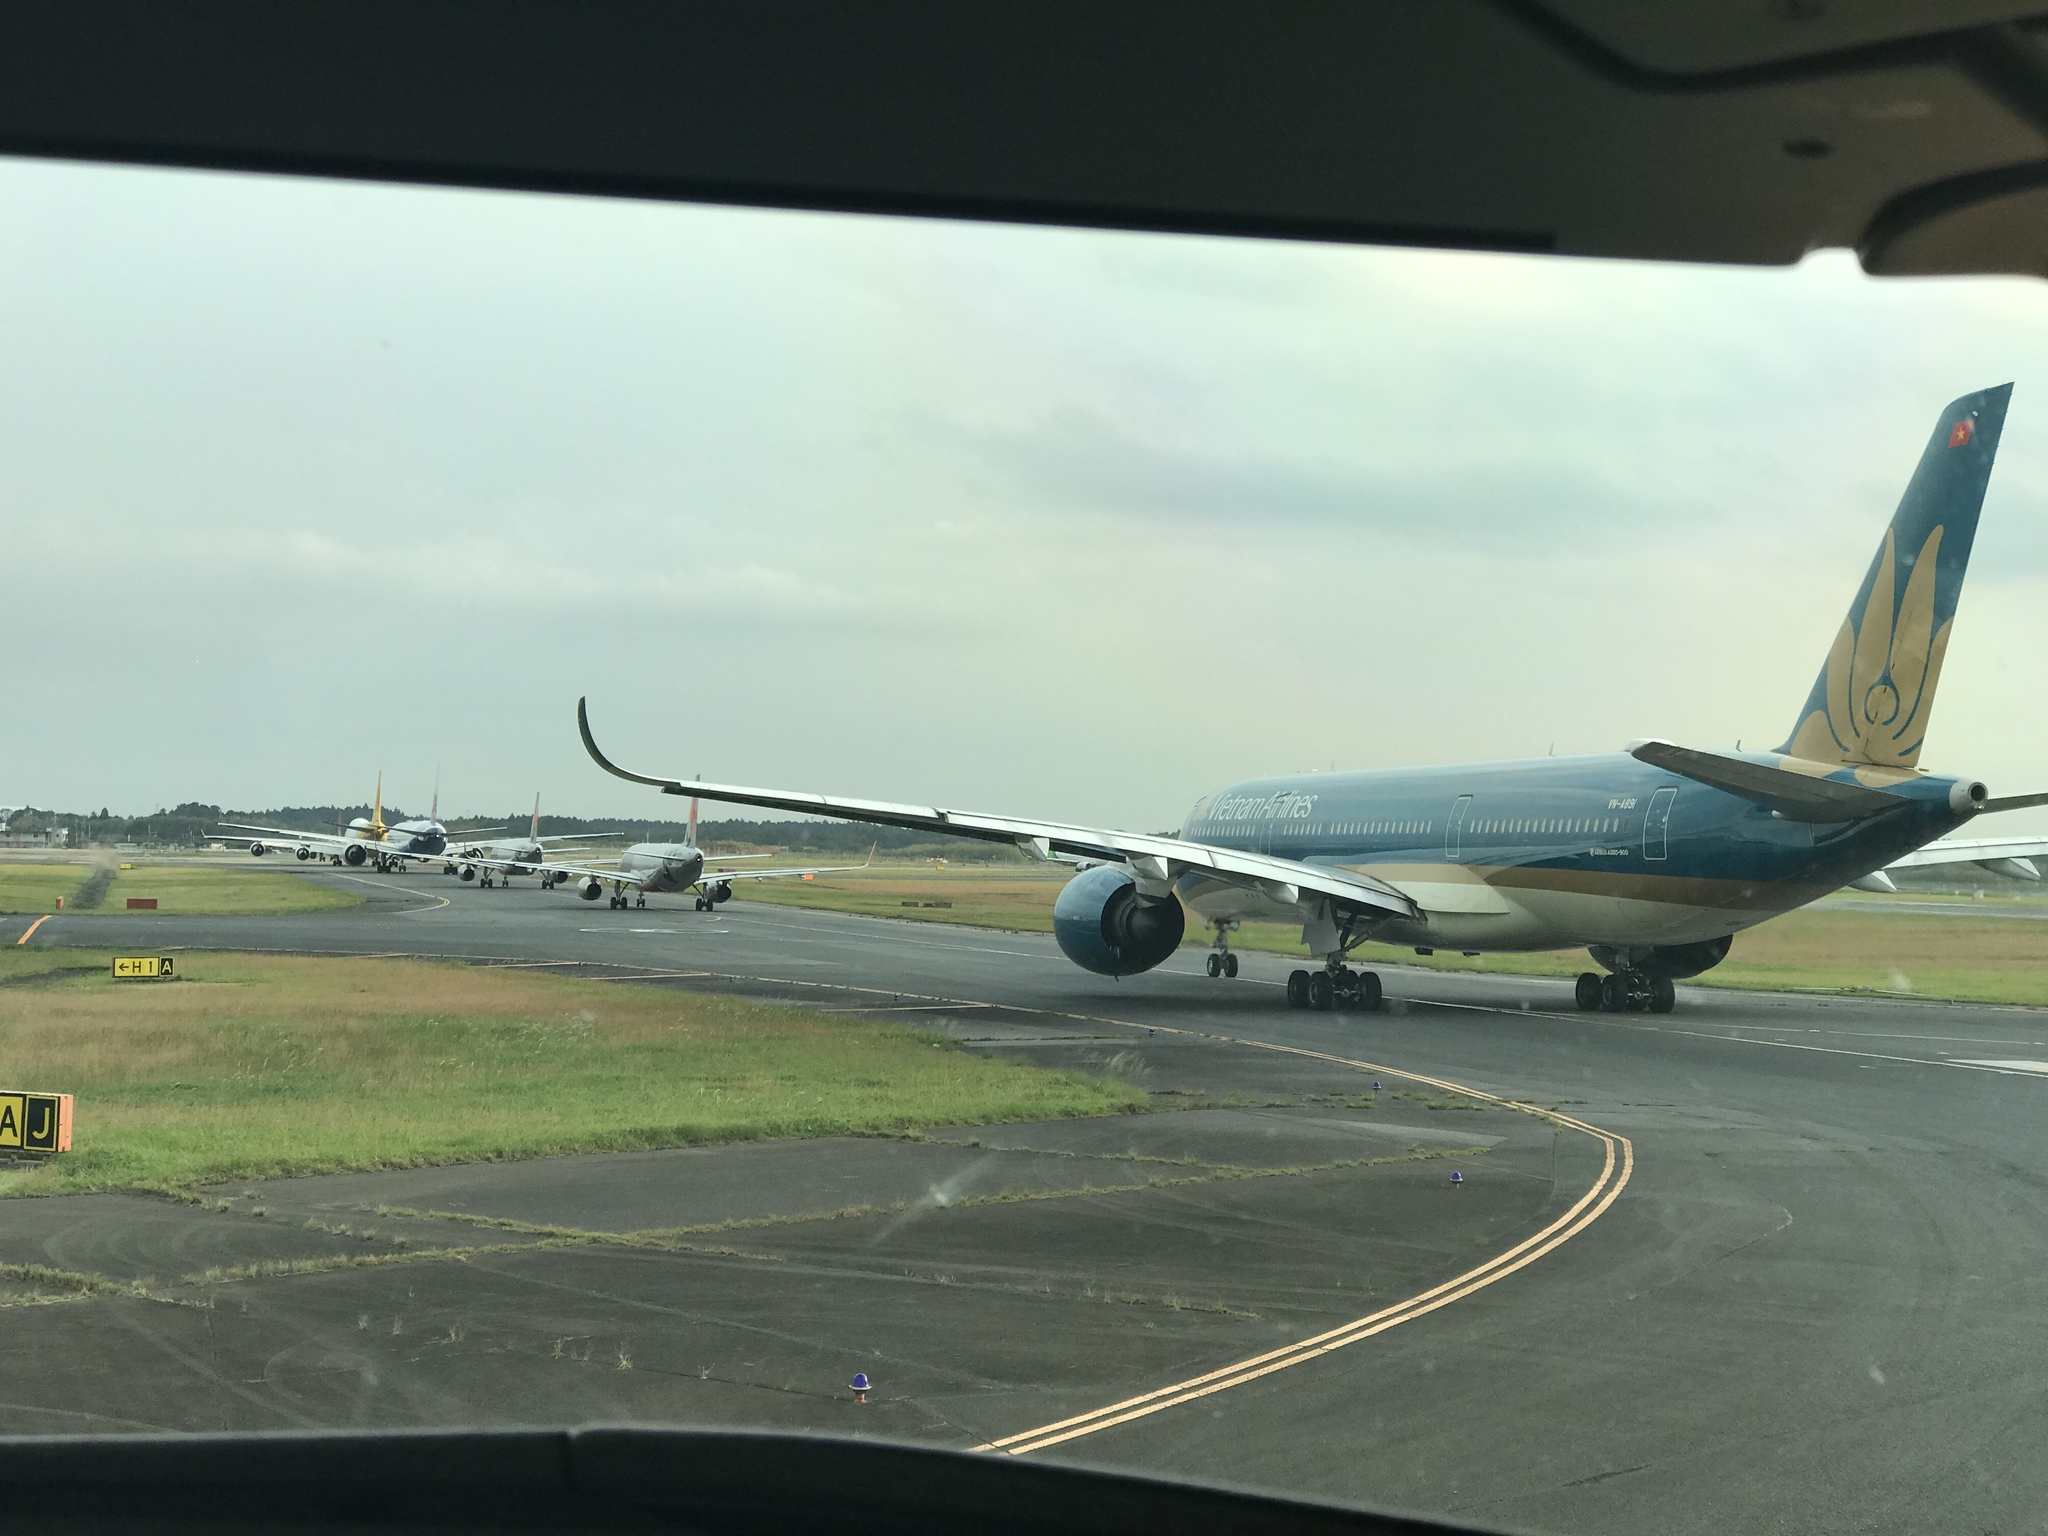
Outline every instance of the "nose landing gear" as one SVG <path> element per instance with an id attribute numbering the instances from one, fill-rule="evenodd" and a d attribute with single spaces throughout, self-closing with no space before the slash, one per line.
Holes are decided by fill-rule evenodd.
<path id="1" fill-rule="evenodd" d="M 1219 919 L 1215 925 L 1217 935 L 1214 946 L 1206 961 L 1206 973 L 1211 978 L 1236 978 L 1239 969 L 1237 956 L 1229 950 L 1228 940 L 1229 934 L 1237 925 L 1232 919 Z"/>

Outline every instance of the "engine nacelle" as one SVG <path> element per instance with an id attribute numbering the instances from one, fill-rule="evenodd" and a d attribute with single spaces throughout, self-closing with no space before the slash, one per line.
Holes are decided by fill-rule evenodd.
<path id="1" fill-rule="evenodd" d="M 343 858 L 348 865 L 358 867 L 366 863 L 367 855 L 366 849 L 358 843 L 352 843 L 344 849 Z"/>
<path id="2" fill-rule="evenodd" d="M 251 842 L 249 850 L 252 857 L 263 857 L 267 851 L 266 845 L 260 842 Z"/>
<path id="3" fill-rule="evenodd" d="M 1158 966 L 1176 951 L 1185 933 L 1186 914 L 1176 896 L 1148 897 L 1139 892 L 1134 876 L 1117 867 L 1102 864 L 1077 876 L 1062 889 L 1054 908 L 1054 933 L 1058 945 L 1071 961 L 1092 972 L 1109 976 L 1139 973 Z"/>
<path id="4" fill-rule="evenodd" d="M 707 891 L 707 895 L 712 903 L 722 903 L 728 901 L 732 895 L 732 888 L 730 883 L 721 882 L 710 887 Z"/>
<path id="5" fill-rule="evenodd" d="M 1636 946 L 1625 949 L 1602 945 L 1590 946 L 1588 952 L 1596 962 L 1613 970 L 1635 969 L 1645 974 L 1675 980 L 1695 976 L 1719 964 L 1729 954 L 1733 935 L 1684 945 Z"/>
<path id="6" fill-rule="evenodd" d="M 583 900 L 590 901 L 595 901 L 602 892 L 602 887 L 600 882 L 594 879 L 585 881 L 580 887 L 578 893 Z"/>
<path id="7" fill-rule="evenodd" d="M 298 861 L 304 862 L 310 860 L 313 856 L 312 850 L 308 847 L 302 846 L 295 850 L 295 856 Z"/>
<path id="8" fill-rule="evenodd" d="M 464 882 L 470 882 L 476 879 L 477 872 L 474 866 L 465 864 L 458 871 L 458 878 Z"/>

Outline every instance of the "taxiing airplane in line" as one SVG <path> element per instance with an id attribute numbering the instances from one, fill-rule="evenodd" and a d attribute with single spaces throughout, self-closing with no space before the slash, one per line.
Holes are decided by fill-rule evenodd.
<path id="1" fill-rule="evenodd" d="M 1377 1007 L 1381 982 L 1345 962 L 1367 940 L 1471 954 L 1585 947 L 1604 972 L 1582 972 L 1575 993 L 1582 1009 L 1671 1011 L 1675 983 L 1720 963 L 1738 932 L 1902 863 L 2017 861 L 2048 851 L 2048 839 L 1937 841 L 1986 813 L 2048 804 L 2048 793 L 1993 798 L 1983 783 L 1918 766 L 1940 672 L 2012 386 L 2004 385 L 1962 397 L 1944 410 L 1788 739 L 1774 752 L 1715 752 L 1644 739 L 1618 753 L 1427 768 L 1289 775 L 1237 784 L 1198 800 L 1177 836 L 1148 835 L 921 806 L 693 781 L 626 771 L 598 750 L 581 700 L 577 720 L 587 752 L 607 772 L 672 794 L 1010 843 L 1032 856 L 1083 864 L 1055 902 L 1054 937 L 1070 960 L 1113 978 L 1156 968 L 1181 946 L 1190 909 L 1217 931 L 1210 976 L 1237 974 L 1227 935 L 1243 920 L 1296 921 L 1322 968 L 1295 970 L 1285 992 L 1292 1007 Z"/>
<path id="2" fill-rule="evenodd" d="M 367 863 L 385 873 L 409 863 L 444 857 L 450 835 L 438 819 L 438 787 L 427 819 L 408 820 L 387 826 L 382 817 L 380 771 L 371 817 L 357 817 L 333 834 L 223 822 L 223 826 L 233 830 L 214 833 L 221 842 L 246 843 L 251 856 L 261 857 L 272 851 L 291 851 L 298 860 L 325 859 L 337 865 L 363 866 Z M 457 837 L 502 829 L 486 827 L 457 833 Z"/>
<path id="3" fill-rule="evenodd" d="M 544 864 L 548 845 L 600 841 L 626 835 L 610 832 L 540 835 L 539 830 L 539 796 L 537 792 L 527 837 L 475 842 L 460 833 L 450 837 L 446 845 L 446 872 L 458 874 L 464 882 L 480 879 L 485 889 L 516 874 L 539 873 L 544 889 L 557 883 L 553 871 Z M 561 853 L 577 854 L 589 851 L 580 845 L 556 850 Z"/>
<path id="4" fill-rule="evenodd" d="M 695 910 L 709 911 L 730 898 L 734 880 L 801 878 L 867 868 L 873 862 L 873 848 L 863 865 L 794 867 L 739 871 L 722 868 L 706 872 L 706 855 L 696 842 L 697 802 L 692 799 L 685 842 L 679 843 L 638 842 L 621 851 L 615 864 L 602 866 L 553 861 L 520 866 L 529 871 L 539 870 L 544 888 L 574 882 L 582 899 L 594 901 L 609 885 L 611 909 L 645 908 L 647 894 L 696 891 Z M 718 856 L 717 865 L 766 858 L 765 854 Z M 477 860 L 480 864 L 508 871 L 503 861 Z"/>

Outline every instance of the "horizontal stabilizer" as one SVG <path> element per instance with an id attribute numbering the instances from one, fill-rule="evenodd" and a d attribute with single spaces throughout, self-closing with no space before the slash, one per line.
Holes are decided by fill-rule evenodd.
<path id="1" fill-rule="evenodd" d="M 2034 860 L 2048 857 L 2048 837 L 2033 835 L 1988 839 L 1943 839 L 1929 844 L 1894 861 L 1887 869 L 1965 864 L 1976 864 L 1998 873 L 2025 880 L 2039 880 L 2040 872 Z"/>
<path id="2" fill-rule="evenodd" d="M 1629 751 L 1639 760 L 1762 805 L 1788 820 L 1818 823 L 1837 823 L 1864 819 L 1900 808 L 1905 803 L 1902 797 L 1848 783 L 1814 777 L 1740 759 L 1652 740 L 1634 745 Z"/>
<path id="3" fill-rule="evenodd" d="M 1988 799 L 1979 807 L 1980 814 L 2025 809 L 2048 805 L 2048 793 L 2036 793 L 2024 795 L 2011 796 Z"/>

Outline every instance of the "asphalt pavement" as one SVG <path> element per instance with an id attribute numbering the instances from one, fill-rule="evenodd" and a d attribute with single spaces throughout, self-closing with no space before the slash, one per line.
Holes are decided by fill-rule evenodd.
<path id="1" fill-rule="evenodd" d="M 5 1310 L 0 1431 L 650 1419 L 831 1428 L 1229 1480 L 1520 1529 L 2035 1530 L 2048 1506 L 2042 1379 L 2048 1344 L 2039 1254 L 2048 1244 L 2048 1012 L 1969 1005 L 1743 994 L 1683 986 L 1673 1016 L 1580 1014 L 1561 980 L 1387 970 L 1385 1013 L 1311 1015 L 1282 1006 L 1283 961 L 1249 953 L 1237 981 L 1207 980 L 1194 953 L 1114 984 L 1069 966 L 1047 938 L 732 903 L 707 916 L 670 897 L 621 913 L 527 884 L 483 892 L 438 875 L 330 875 L 374 894 L 360 910 L 283 918 L 61 917 L 32 942 L 427 955 L 791 1001 L 944 1032 L 973 1049 L 1140 1081 L 1162 1112 L 1097 1120 L 347 1175 L 220 1189 L 213 1209 L 122 1195 L 9 1202 L 0 1217 L 0 1288 L 29 1289 L 28 1264 L 98 1278 L 90 1300 Z M 858 1405 L 846 1386 L 860 1370 L 875 1389 Z"/>

